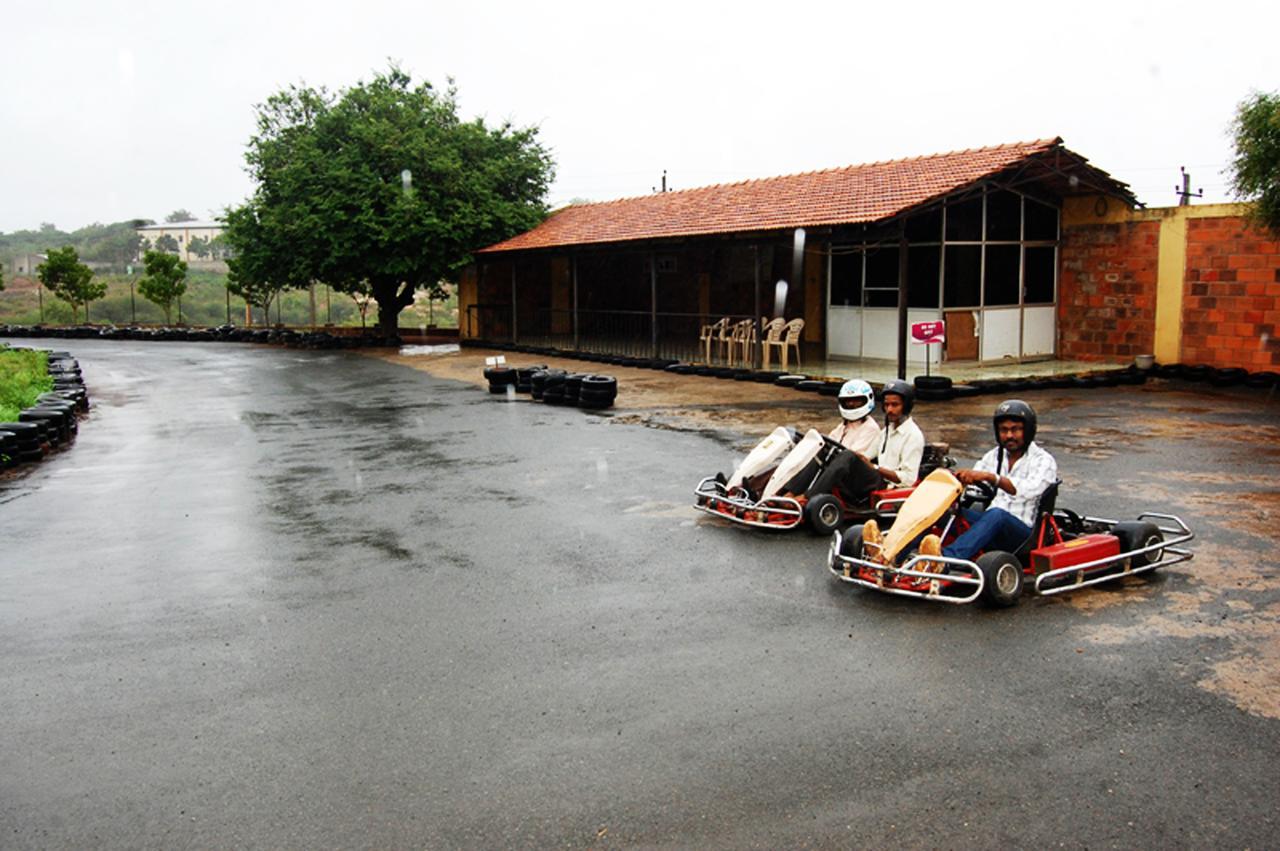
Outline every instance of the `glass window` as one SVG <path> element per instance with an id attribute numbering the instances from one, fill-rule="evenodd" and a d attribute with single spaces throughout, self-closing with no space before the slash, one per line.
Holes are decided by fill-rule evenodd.
<path id="1" fill-rule="evenodd" d="M 1021 195 L 1005 190 L 999 190 L 988 193 L 986 220 L 987 240 L 1016 241 L 1020 239 L 1021 227 Z"/>
<path id="2" fill-rule="evenodd" d="M 909 241 L 914 242 L 937 242 L 941 240 L 942 234 L 942 213 L 940 208 L 910 216 L 906 219 L 906 234 Z"/>
<path id="3" fill-rule="evenodd" d="M 937 308 L 939 295 L 939 277 L 941 258 L 941 246 L 911 246 L 908 255 L 908 306 L 914 308 Z"/>
<path id="4" fill-rule="evenodd" d="M 946 239 L 950 241 L 979 241 L 982 237 L 982 197 L 977 197 L 964 201 L 948 204 L 946 214 Z"/>
<path id="5" fill-rule="evenodd" d="M 898 266 L 898 249 L 896 245 L 892 247 L 869 247 L 867 251 L 866 278 L 866 286 L 871 287 L 897 287 L 899 271 Z"/>
<path id="6" fill-rule="evenodd" d="M 984 306 L 1016 305 L 1019 303 L 1019 268 L 1021 247 L 1017 245 L 987 245 L 984 271 L 985 281 Z"/>
<path id="7" fill-rule="evenodd" d="M 945 248 L 944 307 L 979 307 L 981 261 L 982 251 L 981 246 L 951 246 Z"/>
<path id="8" fill-rule="evenodd" d="M 834 305 L 857 306 L 861 305 L 862 289 L 862 252 L 845 248 L 835 247 L 831 259 L 831 276 L 830 303 Z"/>
<path id="9" fill-rule="evenodd" d="M 1030 304 L 1049 304 L 1054 302 L 1056 259 L 1056 249 L 1051 246 L 1030 246 L 1025 249 L 1025 303 Z"/>
<path id="10" fill-rule="evenodd" d="M 895 308 L 898 306 L 898 293 L 896 288 L 892 289 L 868 289 L 865 293 L 866 307 Z"/>
<path id="11" fill-rule="evenodd" d="M 1058 209 L 1027 198 L 1026 203 L 1026 229 L 1025 240 L 1058 240 Z"/>

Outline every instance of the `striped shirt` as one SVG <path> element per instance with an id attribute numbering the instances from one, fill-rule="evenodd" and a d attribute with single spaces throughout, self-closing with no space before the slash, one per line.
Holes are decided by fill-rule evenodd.
<path id="1" fill-rule="evenodd" d="M 993 448 L 975 465 L 974 470 L 994 473 L 1009 478 L 1018 493 L 1012 495 L 1000 488 L 989 507 L 1003 509 L 1029 526 L 1033 525 L 1040 496 L 1057 478 L 1057 467 L 1055 458 L 1033 441 L 1028 446 L 1024 455 L 1010 469 L 1007 451 L 1003 456 L 1002 469 L 996 470 L 1000 447 Z"/>

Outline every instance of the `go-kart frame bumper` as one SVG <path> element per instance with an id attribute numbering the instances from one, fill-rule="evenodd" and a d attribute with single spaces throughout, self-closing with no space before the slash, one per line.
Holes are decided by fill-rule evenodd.
<path id="1" fill-rule="evenodd" d="M 700 481 L 694 492 L 696 499 L 694 507 L 715 517 L 725 519 L 744 525 L 773 529 L 791 529 L 800 525 L 804 518 L 804 509 L 797 500 L 789 497 L 777 496 L 756 500 L 741 488 L 727 489 L 713 477 L 707 477 Z"/>
<path id="2" fill-rule="evenodd" d="M 985 586 L 985 577 L 974 561 L 940 556 L 913 556 L 901 565 L 886 565 L 840 554 L 842 534 L 838 531 L 833 534 L 828 556 L 828 567 L 833 576 L 841 581 L 886 593 L 954 604 L 972 603 L 981 596 Z M 1032 588 L 1037 596 L 1052 596 L 1128 576 L 1133 576 L 1192 559 L 1194 553 L 1180 546 L 1194 539 L 1194 534 L 1178 516 L 1145 511 L 1136 519 L 1155 522 L 1165 539 L 1159 543 L 1094 560 L 1044 572 L 1036 576 Z M 1155 551 L 1161 557 L 1152 563 L 1133 566 L 1132 557 Z M 1083 522 L 1111 528 L 1119 521 L 1085 516 Z M 939 562 L 948 566 L 945 574 L 920 569 L 927 564 Z M 956 595 L 940 593 L 943 588 L 958 586 L 970 592 Z M 1098 571 L 1119 564 L 1121 570 L 1098 575 Z M 1069 581 L 1049 587 L 1045 586 L 1063 578 Z M 903 587 L 904 583 L 919 587 Z"/>

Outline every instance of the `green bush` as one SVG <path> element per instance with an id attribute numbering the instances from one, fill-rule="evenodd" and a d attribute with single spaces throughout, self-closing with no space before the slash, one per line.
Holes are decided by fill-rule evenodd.
<path id="1" fill-rule="evenodd" d="M 23 350 L 0 349 L 0 422 L 16 421 L 21 410 L 34 404 L 40 394 L 53 389 L 53 381 L 47 370 L 47 353 Z"/>

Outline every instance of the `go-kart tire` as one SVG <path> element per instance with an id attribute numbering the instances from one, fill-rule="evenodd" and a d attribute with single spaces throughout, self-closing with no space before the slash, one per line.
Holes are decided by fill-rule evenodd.
<path id="1" fill-rule="evenodd" d="M 828 537 L 838 529 L 844 519 L 843 510 L 839 501 L 832 494 L 821 494 L 810 499 L 805 508 L 805 514 L 810 531 L 814 534 Z"/>
<path id="2" fill-rule="evenodd" d="M 1114 525 L 1109 531 L 1119 539 L 1121 552 L 1127 552 L 1163 542 L 1163 534 L 1156 524 L 1142 521 L 1122 521 Z M 1160 561 L 1163 556 L 1163 548 L 1133 556 L 1130 561 L 1133 568 L 1143 567 Z"/>
<path id="3" fill-rule="evenodd" d="M 945 376 L 914 376 L 913 383 L 917 390 L 942 390 L 951 388 L 953 385 L 952 378 Z"/>
<path id="4" fill-rule="evenodd" d="M 852 526 L 843 534 L 839 552 L 843 557 L 859 559 L 863 558 L 863 523 Z"/>
<path id="5" fill-rule="evenodd" d="M 1016 604 L 1023 591 L 1024 578 L 1022 565 L 1015 556 L 1007 552 L 997 550 L 984 553 L 976 559 L 977 566 L 985 579 L 981 597 L 987 604 L 997 607 L 1008 607 Z"/>

